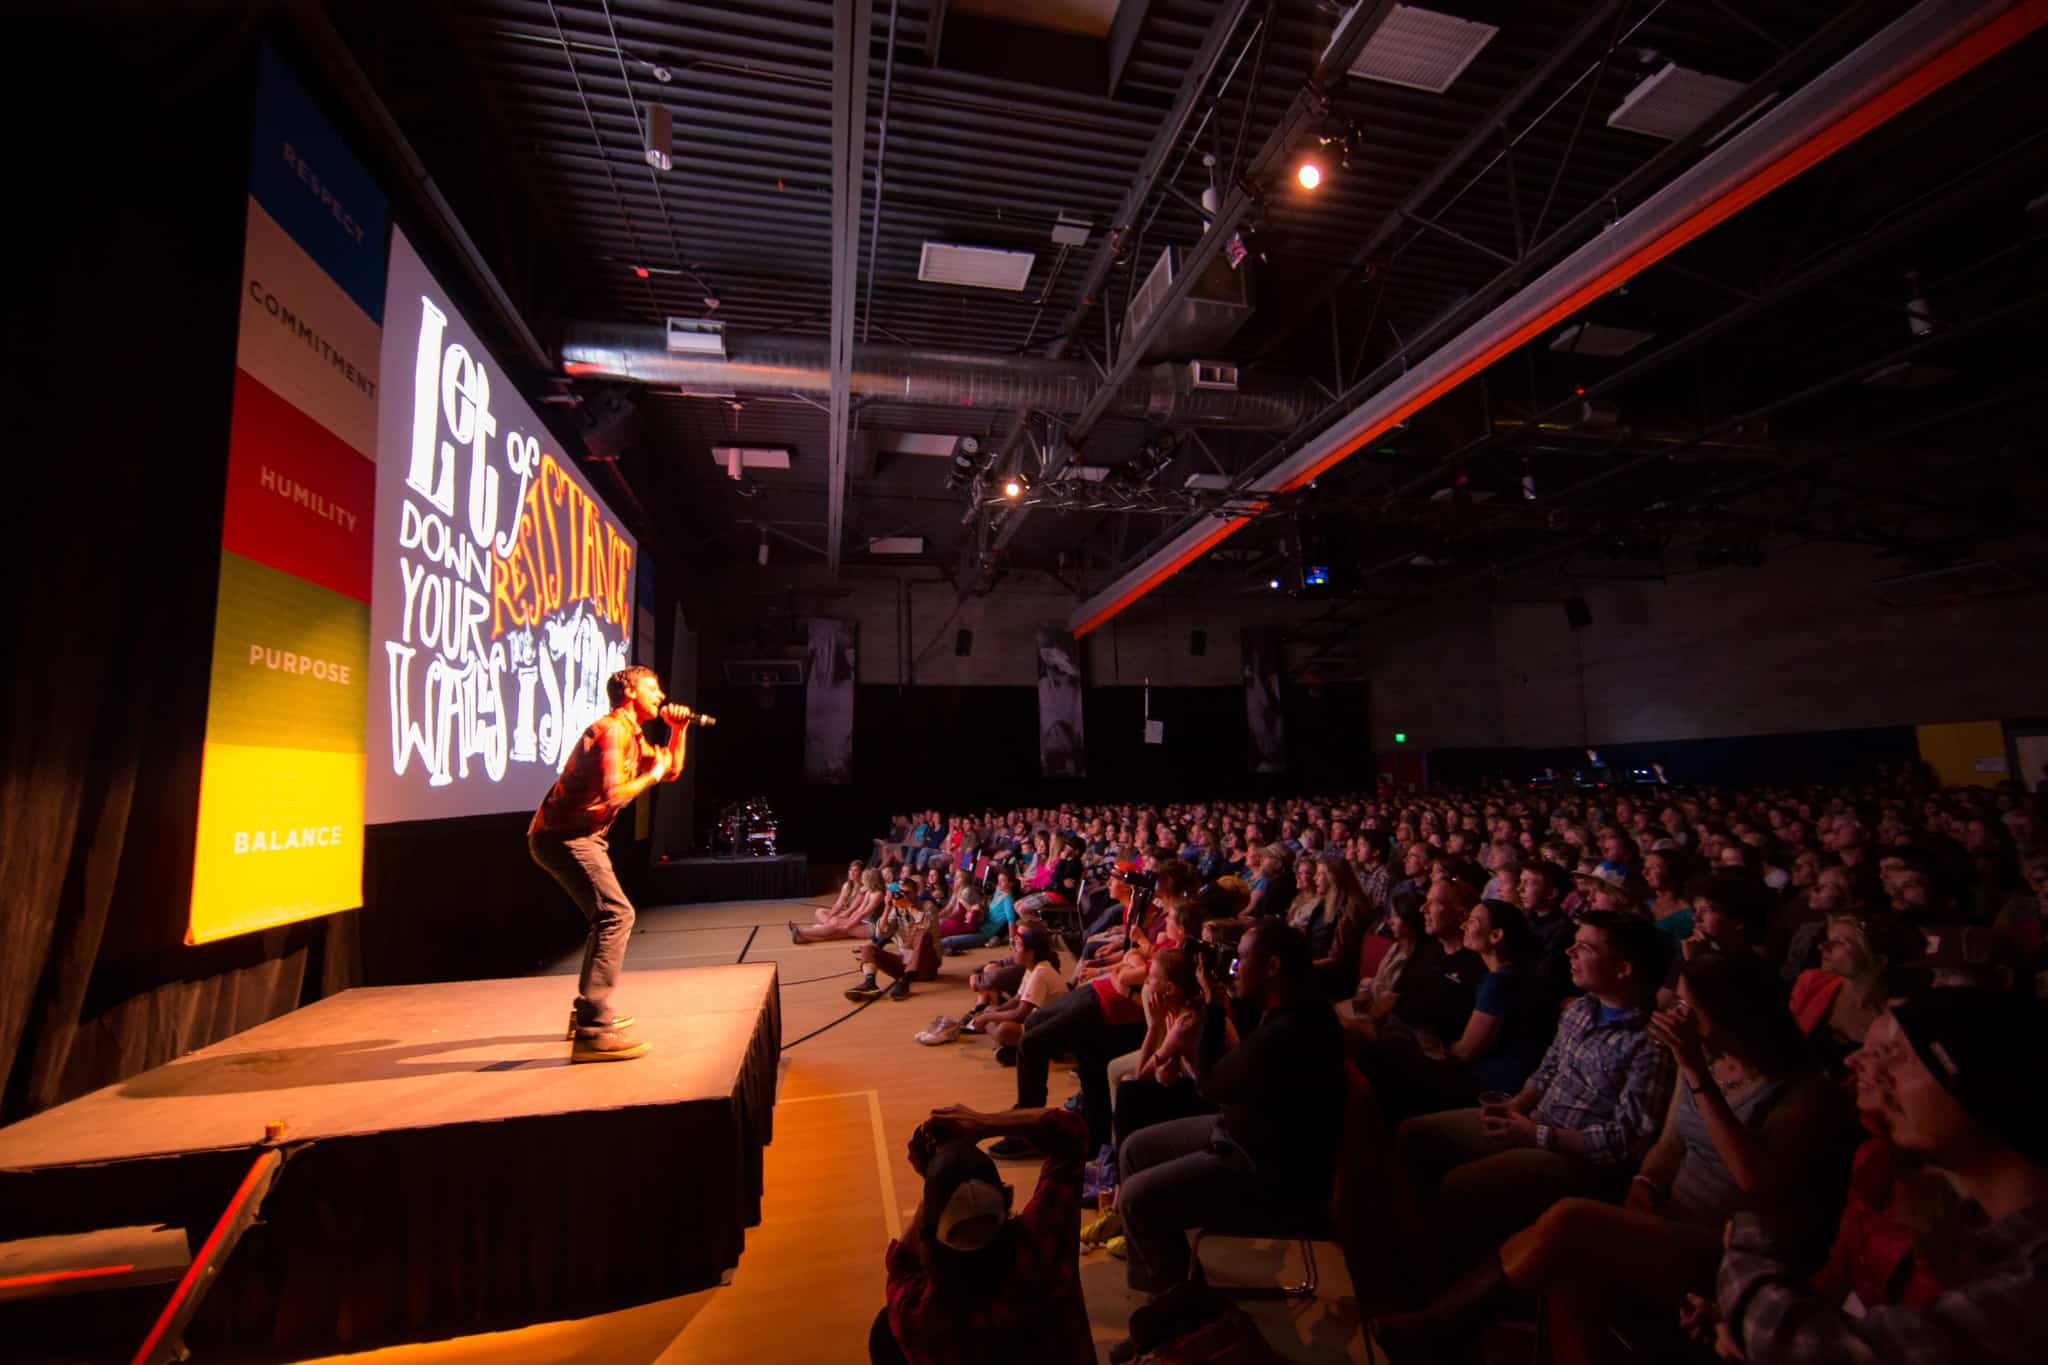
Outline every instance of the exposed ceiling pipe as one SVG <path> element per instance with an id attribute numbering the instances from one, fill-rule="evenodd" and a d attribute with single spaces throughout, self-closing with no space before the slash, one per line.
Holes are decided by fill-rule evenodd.
<path id="1" fill-rule="evenodd" d="M 1285 491 L 1306 483 L 1486 367 L 1858 138 L 2048 23 L 2048 0 L 1924 0 L 1583 246 L 1421 361 L 1330 429 L 1262 474 L 1247 491 Z M 1070 619 L 1077 636 L 1096 628 L 1248 523 L 1245 517 L 1189 527 L 1074 611 Z"/>
<path id="2" fill-rule="evenodd" d="M 728 330 L 724 335 L 726 355 L 669 351 L 664 328 L 631 324 L 570 324 L 561 351 L 564 370 L 573 377 L 625 380 L 701 392 L 828 396 L 831 389 L 830 343 L 826 339 Z M 1102 378 L 1088 362 L 915 349 L 880 344 L 853 345 L 849 392 L 860 398 L 971 409 L 1028 409 L 1059 413 L 1080 412 L 1097 394 Z M 1180 425 L 1257 430 L 1290 430 L 1320 405 L 1320 397 L 1307 381 L 1268 376 L 1246 379 L 1234 390 L 1195 388 L 1189 366 L 1164 363 L 1131 374 L 1115 389 L 1105 415 Z"/>

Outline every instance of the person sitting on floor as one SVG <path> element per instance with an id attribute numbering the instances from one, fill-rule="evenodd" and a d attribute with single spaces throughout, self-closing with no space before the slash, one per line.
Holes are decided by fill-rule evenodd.
<path id="1" fill-rule="evenodd" d="M 788 922 L 793 942 L 799 945 L 848 938 L 868 939 L 873 937 L 872 921 L 884 906 L 888 893 L 887 873 L 881 868 L 866 868 L 859 873 L 860 889 L 858 895 L 846 895 L 832 907 L 818 910 L 814 926 L 800 927 L 794 919 Z"/>
<path id="2" fill-rule="evenodd" d="M 987 906 L 975 929 L 941 937 L 941 948 L 945 955 L 954 956 L 995 943 L 1009 933 L 1015 921 L 1016 878 L 1008 869 L 997 874 L 995 888 L 987 899 Z"/>
<path id="3" fill-rule="evenodd" d="M 1585 993 L 1566 1008 L 1544 1059 L 1522 1090 L 1505 1104 L 1452 1111 L 1407 1120 L 1395 1132 L 1404 1179 L 1395 1188 L 1434 1207 L 1433 1215 L 1415 1223 L 1414 1242 L 1428 1244 L 1426 1229 L 1437 1230 L 1445 1253 L 1458 1270 L 1568 1194 L 1621 1195 L 1626 1174 L 1653 1143 L 1669 1103 L 1675 1070 L 1671 1057 L 1646 1031 L 1669 950 L 1669 939 L 1643 916 L 1591 910 L 1580 921 L 1572 951 L 1572 980 Z"/>
<path id="4" fill-rule="evenodd" d="M 1187 1279 L 1190 1264 L 1187 1232 L 1218 1216 L 1268 1208 L 1278 1219 L 1326 1206 L 1332 1189 L 1347 1092 L 1341 1037 L 1333 1013 L 1317 992 L 1306 938 L 1282 922 L 1260 921 L 1239 942 L 1239 972 L 1227 988 L 1206 966 L 1202 974 L 1205 1008 L 1196 1068 L 1200 1095 L 1219 1113 L 1159 1123 L 1133 1133 L 1118 1152 L 1118 1209 L 1126 1235 L 1127 1280 L 1132 1288 L 1156 1295 Z M 1232 996 L 1257 1015 L 1256 1026 L 1238 1040 L 1229 1010 Z"/>
<path id="5" fill-rule="evenodd" d="M 877 1365 L 982 1365 L 1002 1360 L 1036 1365 L 1076 1365 L 1096 1359 L 1079 1276 L 1079 1236 L 1086 1127 L 1078 1116 L 1059 1109 L 1015 1110 L 991 1115 L 954 1105 L 934 1111 L 911 1137 L 908 1160 L 923 1182 L 922 1201 L 900 1239 L 891 1241 L 885 1254 L 887 1302 L 869 1329 L 869 1360 Z M 1008 1135 L 1025 1137 L 1046 1154 L 1033 1194 L 1020 1214 L 1011 1215 L 1013 1193 L 979 1143 Z"/>
<path id="6" fill-rule="evenodd" d="M 845 992 L 846 999 L 863 1002 L 875 999 L 885 992 L 877 981 L 877 971 L 894 979 L 886 994 L 894 1001 L 909 998 L 911 976 L 929 980 L 937 973 L 938 957 L 933 908 L 922 903 L 916 881 L 904 881 L 875 925 L 873 941 L 861 944 L 854 953 L 864 969 L 863 979 Z"/>
<path id="7" fill-rule="evenodd" d="M 982 1002 L 969 1017 L 969 1028 L 989 1037 L 997 1046 L 996 1061 L 1006 1065 L 1014 1064 L 1024 1028 L 1036 1011 L 1068 993 L 1069 988 L 1060 973 L 1056 939 L 1042 924 L 1020 924 L 1015 934 L 1016 983 L 1008 992 L 1009 999 L 998 1003 L 993 998 L 1001 983 L 992 979 L 982 993 Z"/>
<path id="8" fill-rule="evenodd" d="M 1796 1025 L 1780 999 L 1775 970 L 1755 955 L 1706 953 L 1684 964 L 1675 1008 L 1652 1017 L 1650 1035 L 1675 1058 L 1685 1085 L 1676 1088 L 1660 1137 L 1644 1159 L 1622 1207 L 1578 1196 L 1561 1200 L 1423 1311 L 1378 1322 L 1375 1339 L 1397 1360 L 1446 1354 L 1527 1295 L 1539 1295 L 1553 1358 L 1560 1362 L 1592 1361 L 1614 1311 L 1631 1301 L 1676 1310 L 1688 1291 L 1709 1286 L 1720 1258 L 1723 1223 L 1740 1208 L 1772 1207 L 1786 1223 L 1803 1222 L 1805 1259 L 1811 1263 L 1824 1245 L 1854 1132 L 1843 1097 L 1813 1066 Z"/>
<path id="9" fill-rule="evenodd" d="M 963 869 L 954 873 L 952 889 L 937 914 L 937 931 L 940 935 L 942 949 L 947 938 L 962 937 L 976 934 L 986 910 L 986 897 L 979 886 L 974 883 L 969 873 Z"/>
<path id="10" fill-rule="evenodd" d="M 2048 1012 L 2036 999 L 1973 988 L 1938 989 L 1892 1007 L 1897 1037 L 1872 1064 L 1896 1147 L 1944 1173 L 1984 1220 L 1960 1239 L 1944 1291 L 1923 1306 L 1858 1306 L 1854 1313 L 1823 1297 L 1801 1276 L 1772 1219 L 1753 1211 L 1735 1216 L 1718 1272 L 1715 1301 L 1728 1348 L 1752 1361 L 1789 1363 L 1911 1361 L 2035 1362 L 2048 1357 L 2048 1316 L 2040 1311 L 2048 1285 Z"/>

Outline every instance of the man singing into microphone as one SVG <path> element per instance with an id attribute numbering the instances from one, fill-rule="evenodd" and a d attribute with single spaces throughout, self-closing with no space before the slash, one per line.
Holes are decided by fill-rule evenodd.
<path id="1" fill-rule="evenodd" d="M 590 725 L 576 742 L 559 777 L 535 813 L 528 832 L 530 855 L 561 884 L 591 924 L 570 1025 L 571 1062 L 618 1061 L 642 1056 L 649 1048 L 628 1033 L 633 1018 L 615 1014 L 612 999 L 636 914 L 618 882 L 608 853 L 607 832 L 618 814 L 651 785 L 678 776 L 684 765 L 686 733 L 693 718 L 687 707 L 664 707 L 665 694 L 653 669 L 635 665 L 615 672 L 606 683 L 613 709 Z M 665 748 L 649 744 L 642 731 L 643 723 L 658 716 L 670 721 L 671 739 Z"/>

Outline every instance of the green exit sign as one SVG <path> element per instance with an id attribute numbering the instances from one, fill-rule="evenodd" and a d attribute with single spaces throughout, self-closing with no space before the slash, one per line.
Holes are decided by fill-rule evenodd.
<path id="1" fill-rule="evenodd" d="M 1406 744 L 1408 737 L 1406 732 L 1395 732 L 1394 739 L 1397 744 Z"/>

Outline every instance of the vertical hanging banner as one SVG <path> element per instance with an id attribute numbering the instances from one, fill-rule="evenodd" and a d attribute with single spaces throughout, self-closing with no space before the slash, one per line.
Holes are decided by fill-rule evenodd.
<path id="1" fill-rule="evenodd" d="M 1073 634 L 1062 625 L 1042 624 L 1037 632 L 1039 718 L 1041 775 L 1047 778 L 1077 778 L 1086 776 L 1086 764 L 1078 648 Z"/>
<path id="2" fill-rule="evenodd" d="M 808 622 L 808 647 L 806 681 L 805 781 L 813 783 L 844 784 L 851 782 L 856 669 L 854 626 L 850 621 L 812 617 Z"/>
<path id="3" fill-rule="evenodd" d="M 220 569 L 187 943 L 202 943 L 360 905 L 372 515 L 387 203 L 374 181 L 275 53 L 265 47 L 259 60 Z"/>
<path id="4" fill-rule="evenodd" d="M 1281 632 L 1275 628 L 1263 627 L 1242 630 L 1243 670 L 1248 731 L 1248 760 L 1252 773 L 1275 774 L 1286 771 L 1286 754 L 1282 687 L 1283 645 Z"/>
<path id="5" fill-rule="evenodd" d="M 364 807 L 370 824 L 532 810 L 540 802 L 584 728 L 610 708 L 605 682 L 630 658 L 636 619 L 637 543 L 546 428 L 400 230 L 390 241 L 378 426 L 368 728 L 370 757 Z"/>

